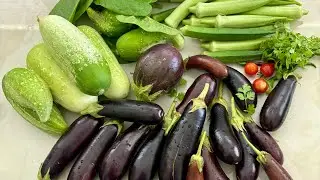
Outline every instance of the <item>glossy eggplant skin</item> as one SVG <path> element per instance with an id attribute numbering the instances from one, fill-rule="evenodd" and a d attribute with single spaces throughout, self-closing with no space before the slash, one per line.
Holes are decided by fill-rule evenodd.
<path id="1" fill-rule="evenodd" d="M 158 162 L 160 161 L 162 148 L 163 148 L 164 138 L 165 131 L 162 129 L 162 125 L 158 125 L 153 129 L 151 130 L 146 138 L 145 142 L 140 149 L 138 153 L 137 153 L 129 170 L 129 180 L 152 180 L 158 167 Z"/>
<path id="2" fill-rule="evenodd" d="M 271 92 L 268 96 L 261 110 L 260 115 L 260 123 L 262 128 L 268 131 L 274 131 L 278 129 L 283 123 L 289 110 L 294 92 L 296 87 L 297 79 L 293 76 L 289 76 L 286 80 L 282 79 Z"/>
<path id="3" fill-rule="evenodd" d="M 101 126 L 101 121 L 94 118 L 88 115 L 82 116 L 77 119 L 71 124 L 69 128 L 59 139 L 53 147 L 43 163 L 41 169 L 41 173 L 42 177 L 49 171 L 50 178 L 52 179 L 58 176 L 67 165 L 78 155 L 80 151 L 84 149 L 97 131 L 98 131 L 100 124 Z"/>
<path id="4" fill-rule="evenodd" d="M 118 127 L 113 124 L 112 124 L 101 127 L 99 131 L 91 141 L 86 148 L 77 159 L 71 169 L 68 178 L 68 180 L 93 180 L 96 174 L 96 168 L 97 164 L 103 155 L 103 151 L 104 153 L 111 146 L 117 135 L 118 131 Z"/>
<path id="5" fill-rule="evenodd" d="M 241 132 L 237 131 L 236 132 L 237 138 L 238 138 L 243 150 L 243 156 L 242 161 L 238 164 L 236 166 L 236 172 L 237 180 L 256 180 L 259 174 L 260 163 L 256 160 L 257 156 L 256 154 L 248 144 L 242 135 Z M 249 141 L 252 142 L 250 137 L 246 132 L 245 134 Z"/>
<path id="6" fill-rule="evenodd" d="M 100 180 L 120 180 L 127 170 L 135 154 L 139 147 L 144 141 L 144 139 L 148 133 L 150 129 L 148 126 L 135 123 L 129 127 L 123 134 L 118 137 L 111 147 L 106 153 L 102 159 L 98 169 Z"/>
<path id="7" fill-rule="evenodd" d="M 185 180 L 187 174 L 189 162 L 191 157 L 197 150 L 198 141 L 205 121 L 206 115 L 206 108 L 201 108 L 193 112 L 188 112 L 192 109 L 193 103 L 192 100 L 185 109 L 180 119 L 175 126 L 171 131 L 166 138 L 160 161 L 159 174 L 159 180 Z"/>
<path id="8" fill-rule="evenodd" d="M 100 112 L 99 110 L 98 115 L 105 116 L 111 118 L 119 119 L 120 120 L 133 122 L 150 125 L 155 125 L 161 123 L 163 119 L 164 113 L 163 109 L 158 105 L 154 103 L 140 101 L 130 100 L 105 100 L 99 103 L 104 107 Z"/>
<path id="9" fill-rule="evenodd" d="M 259 149 L 267 152 L 273 156 L 277 161 L 279 164 L 283 164 L 284 159 L 282 151 L 275 139 L 266 131 L 264 130 L 255 123 L 253 122 L 249 123 L 245 123 L 245 128 L 253 141 L 253 142 Z"/>
<path id="10" fill-rule="evenodd" d="M 292 180 L 292 178 L 288 172 L 269 154 L 267 154 L 265 155 L 266 159 L 266 163 L 264 164 L 262 164 L 265 171 L 270 180 Z"/>
<path id="11" fill-rule="evenodd" d="M 228 164 L 238 164 L 242 159 L 243 150 L 232 129 L 228 122 L 228 113 L 226 109 L 222 104 L 218 103 L 217 103 L 212 106 L 211 113 L 211 118 L 209 128 L 209 135 L 213 148 L 214 151 L 219 159 Z"/>
<path id="12" fill-rule="evenodd" d="M 241 73 L 237 70 L 231 67 L 227 66 L 228 71 L 228 75 L 225 79 L 224 77 L 223 81 L 231 92 L 234 98 L 236 103 L 241 110 L 244 111 L 247 109 L 246 104 L 244 100 L 240 100 L 238 96 L 236 94 L 238 93 L 238 89 L 242 87 L 243 85 L 247 84 L 252 87 L 251 88 L 254 93 L 252 85 L 248 79 Z M 255 95 L 254 100 L 247 100 L 247 105 L 253 104 L 255 108 L 257 104 L 257 95 L 255 92 Z"/>
<path id="13" fill-rule="evenodd" d="M 186 69 L 192 69 L 190 68 L 201 69 L 211 73 L 213 76 L 219 79 L 222 79 L 227 77 L 228 75 L 228 71 L 226 65 L 218 60 L 206 55 L 196 55 L 188 58 L 186 65 Z"/>
<path id="14" fill-rule="evenodd" d="M 205 146 L 202 150 L 202 154 L 204 161 L 204 169 L 203 167 L 204 179 L 207 180 L 229 180 L 225 173 L 221 167 L 215 154 L 213 153 L 215 152 L 209 152 L 211 151 L 207 148 Z"/>
<path id="15" fill-rule="evenodd" d="M 182 114 L 185 108 L 191 100 L 192 99 L 198 97 L 202 91 L 206 83 L 209 83 L 209 89 L 207 94 L 205 98 L 205 102 L 208 107 L 212 100 L 215 95 L 216 91 L 216 86 L 217 84 L 215 78 L 210 73 L 206 73 L 199 76 L 195 79 L 193 83 L 188 89 L 185 95 L 183 100 L 181 102 L 176 108 L 177 112 L 178 112 L 181 114 Z"/>

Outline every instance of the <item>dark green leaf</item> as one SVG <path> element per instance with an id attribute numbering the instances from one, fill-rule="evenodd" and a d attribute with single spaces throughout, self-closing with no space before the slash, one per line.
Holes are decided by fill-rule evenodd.
<path id="1" fill-rule="evenodd" d="M 62 17 L 66 19 L 71 22 L 73 22 L 74 17 L 78 6 L 80 1 L 81 0 L 60 0 L 51 11 L 49 14 L 52 15 L 57 15 Z"/>
<path id="2" fill-rule="evenodd" d="M 74 17 L 73 22 L 77 21 L 85 11 L 89 8 L 93 1 L 94 0 L 80 0 L 80 2 L 75 13 Z"/>
<path id="3" fill-rule="evenodd" d="M 150 14 L 152 9 L 152 6 L 149 4 L 153 1 L 151 0 L 95 0 L 94 3 L 101 6 L 105 7 L 105 8 L 118 14 L 126 15 L 141 16 L 146 16 Z"/>

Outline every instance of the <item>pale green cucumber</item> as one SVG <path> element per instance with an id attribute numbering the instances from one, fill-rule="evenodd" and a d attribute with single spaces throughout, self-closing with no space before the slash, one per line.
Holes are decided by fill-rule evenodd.
<path id="1" fill-rule="evenodd" d="M 58 65 L 62 68 L 69 74 L 71 74 L 80 90 L 85 93 L 91 95 L 101 95 L 110 86 L 111 80 L 110 70 L 107 63 L 99 51 L 81 31 L 75 26 L 60 16 L 53 15 L 49 15 L 44 17 L 39 18 L 39 25 L 41 34 L 48 52 L 58 61 Z"/>
<path id="2" fill-rule="evenodd" d="M 114 99 L 121 99 L 127 97 L 129 93 L 130 89 L 130 82 L 126 73 L 119 63 L 117 59 L 110 49 L 101 36 L 96 30 L 89 26 L 83 25 L 78 27 L 91 41 L 96 47 L 98 49 L 99 49 L 104 58 L 104 60 L 108 63 L 111 73 L 111 82 L 110 87 L 106 90 L 104 94 L 107 98 Z"/>
<path id="3" fill-rule="evenodd" d="M 67 125 L 59 111 L 55 106 L 52 101 L 52 96 L 49 89 L 44 81 L 33 71 L 28 69 L 22 68 L 15 68 L 8 72 L 4 77 L 2 81 L 2 86 L 4 94 L 7 99 L 14 109 L 26 120 L 33 125 L 42 130 L 49 133 L 54 134 L 60 135 L 67 129 Z"/>
<path id="4" fill-rule="evenodd" d="M 37 73 L 47 84 L 50 89 L 53 96 L 54 101 L 62 106 L 68 110 L 79 113 L 84 113 L 90 111 L 94 111 L 96 112 L 102 109 L 101 105 L 97 104 L 98 100 L 98 97 L 85 94 L 77 87 L 75 83 L 71 81 L 67 76 L 59 67 L 53 58 L 49 54 L 44 44 L 42 43 L 37 45 L 31 49 L 27 56 L 27 68 L 31 69 Z"/>

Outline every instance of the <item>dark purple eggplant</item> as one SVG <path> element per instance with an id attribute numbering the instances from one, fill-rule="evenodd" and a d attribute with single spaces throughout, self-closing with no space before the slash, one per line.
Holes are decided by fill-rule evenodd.
<path id="1" fill-rule="evenodd" d="M 292 180 L 292 178 L 288 172 L 273 158 L 270 154 L 266 153 L 265 156 L 266 161 L 262 163 L 262 165 L 267 175 L 270 180 Z"/>
<path id="2" fill-rule="evenodd" d="M 131 167 L 129 171 L 129 180 L 150 180 L 153 178 L 158 167 L 158 163 L 160 160 L 161 156 L 161 152 L 163 145 L 165 136 L 164 138 L 165 131 L 163 130 L 162 125 L 157 125 L 154 129 L 150 131 L 147 137 L 145 142 L 142 146 L 139 151 L 136 155 L 134 159 Z"/>
<path id="3" fill-rule="evenodd" d="M 221 79 L 223 79 L 227 77 L 228 75 L 227 66 L 220 61 L 209 56 L 205 55 L 194 55 L 196 56 L 192 56 L 187 59 L 186 68 L 186 69 L 190 69 L 192 68 L 197 69 L 201 69 L 211 73 L 214 77 Z"/>
<path id="4" fill-rule="evenodd" d="M 282 79 L 271 92 L 268 96 L 261 110 L 260 115 L 260 123 L 262 128 L 268 131 L 274 131 L 278 129 L 283 123 L 289 110 L 294 92 L 295 90 L 297 81 L 295 76 L 290 76 L 286 79 Z"/>
<path id="5" fill-rule="evenodd" d="M 203 167 L 204 179 L 207 180 L 229 180 L 229 179 L 221 167 L 215 154 L 211 147 L 211 146 L 206 145 L 208 146 L 204 146 L 202 150 L 202 154 L 204 161 L 204 169 Z M 209 145 L 209 141 L 208 139 L 208 143 Z"/>
<path id="6" fill-rule="evenodd" d="M 164 147 L 160 161 L 159 176 L 159 180 L 185 180 L 187 174 L 189 161 L 191 156 L 196 152 L 199 138 L 205 121 L 206 115 L 206 107 L 204 101 L 204 99 L 209 88 L 209 84 L 206 84 L 204 89 L 198 97 L 193 100 L 188 104 L 179 120 L 168 135 L 165 141 Z"/>
<path id="7" fill-rule="evenodd" d="M 242 159 L 242 150 L 241 146 L 228 122 L 229 122 L 228 117 L 228 113 L 224 105 L 223 105 L 219 103 L 215 103 L 212 107 L 211 112 L 211 119 L 209 129 L 209 136 L 211 140 L 213 147 L 213 149 L 219 159 L 228 164 L 238 164 Z"/>
<path id="8" fill-rule="evenodd" d="M 44 177 L 48 172 L 51 179 L 57 177 L 68 164 L 78 155 L 80 151 L 84 149 L 98 130 L 102 122 L 88 115 L 85 116 L 82 116 L 77 119 L 71 124 L 69 128 L 59 139 L 53 147 L 43 163 L 41 167 L 41 176 Z"/>
<path id="9" fill-rule="evenodd" d="M 164 114 L 164 112 L 162 108 L 158 105 L 154 103 L 140 101 L 130 100 L 106 100 L 99 103 L 104 106 L 102 110 L 98 112 L 98 115 L 104 116 L 121 120 L 126 121 L 134 122 L 143 124 L 152 125 L 158 124 L 162 122 Z"/>
<path id="10" fill-rule="evenodd" d="M 278 163 L 283 164 L 283 154 L 279 146 L 273 137 L 267 132 L 253 122 L 249 123 L 245 123 L 245 127 L 248 133 L 252 139 L 254 144 L 259 148 L 264 151 L 268 152 L 270 154 L 276 159 Z"/>
<path id="11" fill-rule="evenodd" d="M 91 141 L 86 148 L 77 159 L 71 169 L 68 178 L 68 180 L 93 180 L 96 174 L 96 168 L 97 164 L 103 155 L 103 152 L 107 151 L 110 147 L 112 144 L 118 133 L 121 132 L 122 126 L 118 121 L 107 121 L 103 127 L 101 127 L 99 131 Z"/>
<path id="12" fill-rule="evenodd" d="M 228 71 L 228 75 L 227 77 L 223 79 L 223 81 L 231 92 L 233 96 L 235 99 L 235 101 L 239 108 L 243 111 L 247 110 L 249 105 L 254 105 L 255 108 L 257 104 L 257 96 L 255 92 L 253 100 L 248 99 L 247 101 L 239 99 L 239 98 L 236 94 L 238 93 L 238 89 L 243 87 L 245 85 L 249 85 L 251 88 L 254 93 L 251 82 L 250 84 L 250 82 L 244 75 L 235 69 L 228 66 L 227 67 Z"/>
<path id="13" fill-rule="evenodd" d="M 101 180 L 120 180 L 127 170 L 136 152 L 140 146 L 144 141 L 144 139 L 148 133 L 150 129 L 150 127 L 136 123 L 132 124 L 123 134 L 118 137 L 111 147 L 106 153 L 103 158 L 98 168 L 99 176 Z"/>
<path id="14" fill-rule="evenodd" d="M 237 138 L 238 138 L 241 144 L 243 151 L 243 157 L 240 163 L 236 165 L 236 175 L 238 180 L 256 180 L 259 174 L 259 171 L 260 163 L 256 160 L 257 156 L 256 154 L 251 148 L 248 144 L 247 142 L 239 131 L 236 131 Z M 250 137 L 247 133 L 246 135 L 247 137 L 250 142 Z"/>
<path id="15" fill-rule="evenodd" d="M 141 55 L 136 65 L 135 70 L 133 76 L 133 87 L 136 97 L 141 100 L 148 101 L 152 101 L 156 99 L 162 92 L 168 91 L 172 88 L 178 83 L 181 78 L 184 71 L 184 66 L 182 57 L 178 49 L 169 44 L 157 44 L 146 51 Z"/>
<path id="16" fill-rule="evenodd" d="M 193 83 L 188 89 L 185 95 L 183 100 L 181 102 L 177 107 L 176 110 L 181 114 L 182 114 L 186 106 L 187 106 L 191 99 L 195 98 L 200 94 L 203 89 L 205 84 L 208 83 L 209 83 L 209 90 L 205 98 L 205 102 L 208 106 L 210 104 L 212 100 L 215 95 L 216 87 L 216 81 L 213 76 L 209 73 L 207 73 L 199 76 L 195 79 Z"/>

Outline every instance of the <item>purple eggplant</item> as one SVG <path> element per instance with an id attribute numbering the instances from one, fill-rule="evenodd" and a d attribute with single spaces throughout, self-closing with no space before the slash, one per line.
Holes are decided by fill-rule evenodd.
<path id="1" fill-rule="evenodd" d="M 265 162 L 262 162 L 262 165 L 267 175 L 270 180 L 292 180 L 292 178 L 288 172 L 269 154 L 267 152 L 265 155 Z"/>
<path id="2" fill-rule="evenodd" d="M 268 96 L 261 110 L 260 115 L 260 123 L 262 128 L 268 131 L 274 131 L 278 129 L 283 123 L 289 110 L 294 92 L 296 87 L 297 80 L 296 77 L 291 75 L 286 79 L 282 79 L 271 92 Z"/>
<path id="3" fill-rule="evenodd" d="M 102 122 L 90 116 L 86 115 L 87 116 L 82 116 L 77 119 L 71 124 L 69 128 L 59 139 L 53 147 L 43 163 L 40 172 L 39 176 L 44 177 L 48 176 L 52 179 L 58 176 L 62 171 L 79 153 L 81 151 L 85 148 L 99 128 Z"/>
<path id="4" fill-rule="evenodd" d="M 181 114 L 182 114 L 186 106 L 187 106 L 191 99 L 195 98 L 196 97 L 200 94 L 203 89 L 205 84 L 208 83 L 209 83 L 209 90 L 205 98 L 205 102 L 208 106 L 210 104 L 212 100 L 215 95 L 216 87 L 216 81 L 213 76 L 209 73 L 207 73 L 199 76 L 195 79 L 193 83 L 188 89 L 185 95 L 183 100 L 181 102 L 177 107 L 176 110 Z"/>
<path id="5" fill-rule="evenodd" d="M 162 122 L 164 113 L 163 109 L 158 105 L 154 103 L 140 101 L 130 100 L 106 100 L 99 103 L 104 106 L 102 110 L 98 112 L 98 115 L 104 116 L 121 120 L 126 121 L 134 122 L 143 124 L 152 125 L 158 124 Z"/>
<path id="6" fill-rule="evenodd" d="M 167 92 L 171 89 L 178 83 L 182 76 L 184 71 L 183 59 L 180 53 L 176 48 L 169 44 L 159 44 L 150 48 L 142 54 L 137 63 L 134 71 L 133 78 L 134 83 L 132 84 L 136 97 L 140 100 L 148 101 L 152 101 L 159 97 L 163 92 Z"/>
<path id="7" fill-rule="evenodd" d="M 283 164 L 283 154 L 278 144 L 272 136 L 267 132 L 253 122 L 249 122 L 251 123 L 245 123 L 245 127 L 248 133 L 252 139 L 254 144 L 258 146 L 257 147 L 264 151 L 268 152 L 270 154 L 276 159 L 279 164 Z"/>
<path id="8" fill-rule="evenodd" d="M 96 168 L 97 164 L 103 155 L 103 151 L 104 153 L 112 144 L 118 133 L 121 132 L 122 126 L 118 121 L 112 120 L 114 121 L 107 121 L 103 127 L 101 127 L 99 131 L 91 141 L 90 143 L 77 159 L 72 167 L 68 177 L 68 180 L 93 180 L 96 174 Z"/>
<path id="9" fill-rule="evenodd" d="M 243 157 L 240 163 L 236 165 L 236 175 L 238 180 L 256 180 L 259 174 L 259 169 L 260 165 L 258 161 L 256 159 L 257 155 L 256 154 L 251 148 L 246 141 L 242 135 L 239 131 L 236 131 L 237 136 L 241 144 L 243 151 Z M 250 137 L 247 133 L 246 135 L 249 141 L 250 139 Z"/>
<path id="10" fill-rule="evenodd" d="M 142 144 L 142 146 L 139 151 L 136 155 L 129 171 L 129 180 L 152 180 L 158 167 L 158 163 L 160 160 L 161 156 L 161 152 L 163 145 L 165 136 L 164 135 L 165 131 L 163 130 L 162 125 L 158 125 L 153 129 L 151 130 L 146 138 L 146 142 Z"/>
<path id="11" fill-rule="evenodd" d="M 168 135 L 166 139 L 160 162 L 159 175 L 159 180 L 171 180 L 169 179 L 185 180 L 187 174 L 189 161 L 192 154 L 196 153 L 199 138 L 203 127 L 206 116 L 206 108 L 204 100 L 209 88 L 209 84 L 207 83 L 204 88 L 204 89 L 198 97 L 194 99 L 188 104 L 179 120 Z"/>
<path id="12" fill-rule="evenodd" d="M 130 164 L 133 159 L 136 152 L 142 143 L 143 143 L 146 136 L 150 130 L 150 127 L 136 123 L 132 124 L 123 134 L 118 137 L 111 147 L 106 153 L 103 158 L 98 168 L 99 176 L 101 180 L 120 180 L 127 170 Z"/>

